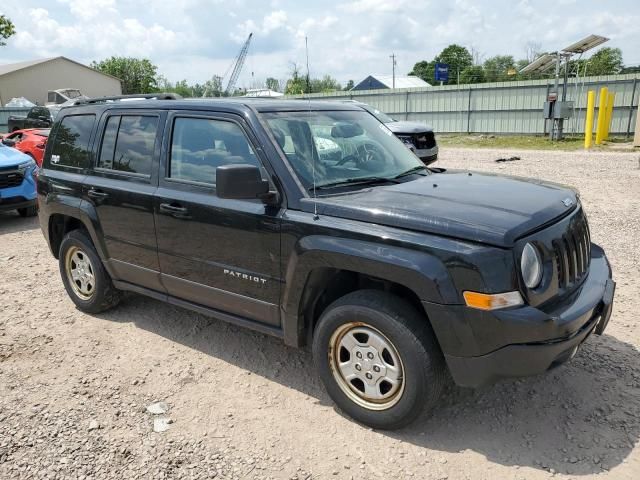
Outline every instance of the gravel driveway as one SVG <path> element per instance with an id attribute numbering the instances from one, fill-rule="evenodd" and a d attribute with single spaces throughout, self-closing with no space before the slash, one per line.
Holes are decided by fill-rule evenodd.
<path id="1" fill-rule="evenodd" d="M 239 328 L 150 299 L 131 295 L 114 311 L 92 317 L 76 310 L 64 291 L 55 261 L 48 251 L 36 221 L 0 213 L 0 478 L 81 478 L 360 479 L 520 479 L 605 477 L 619 479 L 640 479 L 640 370 L 639 347 L 640 274 L 640 162 L 638 154 L 606 153 L 466 150 L 443 149 L 438 166 L 538 177 L 578 187 L 589 216 L 593 240 L 604 246 L 611 260 L 618 285 L 614 314 L 604 337 L 591 337 L 571 363 L 539 377 L 509 381 L 475 391 L 451 388 L 434 416 L 399 432 L 379 432 L 357 425 L 334 408 L 314 372 L 310 352 L 291 349 L 276 339 Z M 159 400 L 168 404 L 155 407 L 167 413 L 151 414 L 145 408 Z M 493 160 L 515 155 L 522 159 L 500 164 Z M 165 432 L 154 432 L 154 418 L 159 427 L 169 427 Z"/>

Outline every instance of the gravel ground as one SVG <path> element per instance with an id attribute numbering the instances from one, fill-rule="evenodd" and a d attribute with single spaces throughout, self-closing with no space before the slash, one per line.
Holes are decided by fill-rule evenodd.
<path id="1" fill-rule="evenodd" d="M 589 217 L 593 239 L 607 249 L 618 285 L 614 314 L 604 337 L 591 337 L 571 363 L 539 377 L 509 381 L 475 391 L 451 388 L 434 416 L 399 432 L 379 432 L 358 425 L 338 412 L 323 390 L 313 370 L 310 352 L 288 348 L 279 341 L 140 296 L 130 295 L 118 309 L 95 317 L 77 311 L 64 291 L 54 259 L 48 251 L 36 221 L 9 214 L 0 215 L 0 478 L 116 478 L 325 479 L 332 478 L 501 479 L 582 478 L 606 476 L 617 479 L 640 479 L 640 375 L 638 351 L 640 336 L 636 313 L 640 308 L 638 277 L 640 226 L 640 161 L 638 154 L 470 150 L 443 149 L 439 166 L 545 178 L 579 187 Z M 157 400 L 166 402 L 155 416 L 145 408 Z M 493 160 L 518 155 L 521 160 L 497 164 Z M 168 430 L 154 433 L 154 419 L 158 422 Z"/>

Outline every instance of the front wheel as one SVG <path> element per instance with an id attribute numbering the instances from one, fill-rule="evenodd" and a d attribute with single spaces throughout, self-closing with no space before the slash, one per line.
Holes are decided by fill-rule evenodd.
<path id="1" fill-rule="evenodd" d="M 339 407 L 353 418 L 374 428 L 387 429 L 401 428 L 434 407 L 444 388 L 445 370 L 443 358 L 426 317 L 418 313 L 410 304 L 395 296 L 382 291 L 362 290 L 347 295 L 330 305 L 322 315 L 314 334 L 313 353 L 316 366 L 329 394 Z"/>

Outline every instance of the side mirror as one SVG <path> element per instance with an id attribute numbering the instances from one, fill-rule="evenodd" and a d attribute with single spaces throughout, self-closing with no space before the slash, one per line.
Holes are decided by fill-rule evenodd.
<path id="1" fill-rule="evenodd" d="M 274 198 L 276 196 L 269 191 L 269 182 L 262 179 L 260 170 L 257 166 L 244 164 L 229 165 L 221 166 L 216 169 L 216 188 L 217 196 L 221 198 L 236 199 L 251 199 L 260 198 L 266 202 Z"/>
<path id="2" fill-rule="evenodd" d="M 7 146 L 9 147 L 13 147 L 17 144 L 16 143 L 14 140 L 10 139 L 2 139 L 2 143 Z"/>

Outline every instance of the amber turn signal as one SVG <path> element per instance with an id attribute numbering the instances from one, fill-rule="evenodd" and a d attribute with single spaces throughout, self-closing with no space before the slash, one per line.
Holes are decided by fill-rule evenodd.
<path id="1" fill-rule="evenodd" d="M 521 305 L 524 303 L 521 295 L 517 291 L 494 294 L 487 294 L 470 291 L 465 291 L 463 295 L 466 305 L 470 307 L 482 310 L 492 310 L 504 308 Z"/>

